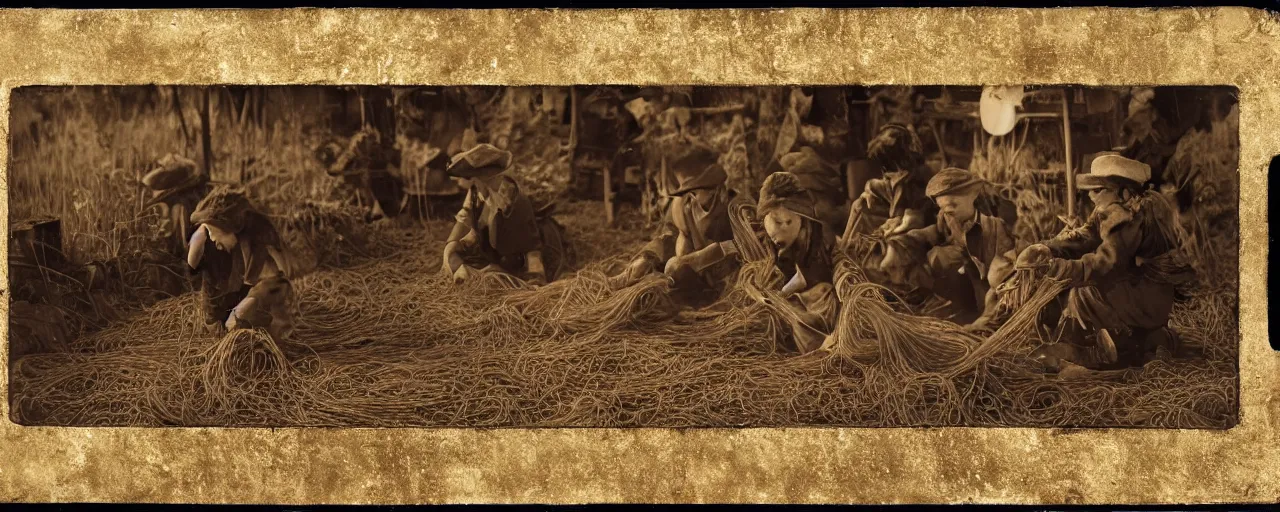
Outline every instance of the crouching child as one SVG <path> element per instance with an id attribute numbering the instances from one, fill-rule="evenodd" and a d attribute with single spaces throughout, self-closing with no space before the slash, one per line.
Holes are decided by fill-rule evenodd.
<path id="1" fill-rule="evenodd" d="M 1041 314 L 1041 321 L 1064 341 L 1040 347 L 1035 354 L 1052 370 L 1103 369 L 1141 365 L 1153 357 L 1177 352 L 1178 336 L 1168 325 L 1174 303 L 1186 294 L 1196 275 L 1183 248 L 1183 236 L 1174 206 L 1158 192 L 1143 189 L 1152 172 L 1146 164 L 1112 153 L 1094 159 L 1090 173 L 1078 176 L 1077 188 L 1087 191 L 1095 207 L 1083 227 L 1065 230 L 1054 239 L 1027 247 L 1019 257 L 1019 264 L 1044 268 L 1050 277 L 1069 281 L 1069 290 Z"/>
<path id="2" fill-rule="evenodd" d="M 277 340 L 292 334 L 297 308 L 287 274 L 288 265 L 279 234 L 266 216 L 254 208 L 243 191 L 229 187 L 219 187 L 202 200 L 191 215 L 191 223 L 196 227 L 189 244 L 187 263 L 200 274 L 202 282 L 201 295 L 206 327 L 211 331 L 245 328 L 264 328 Z"/>
<path id="3" fill-rule="evenodd" d="M 448 174 L 465 180 L 468 191 L 462 207 L 455 217 L 456 224 L 447 241 L 443 253 L 443 267 L 452 276 L 455 283 L 461 283 L 471 278 L 477 270 L 469 265 L 475 265 L 483 270 L 511 274 L 539 285 L 555 279 L 568 251 L 561 228 L 550 215 L 551 207 L 536 210 L 528 197 L 522 193 L 514 179 L 504 174 L 512 163 L 512 153 L 488 144 L 482 144 L 455 156 L 448 167 Z"/>
<path id="4" fill-rule="evenodd" d="M 985 329 L 998 304 L 996 287 L 1012 274 L 1016 243 L 1006 223 L 1000 218 L 979 213 L 974 205 L 986 186 L 985 181 L 965 170 L 948 167 L 930 179 L 925 193 L 937 204 L 939 212 L 935 224 L 890 238 L 880 267 L 887 272 L 896 267 L 922 266 L 927 269 L 918 283 L 923 289 L 950 302 L 950 313 L 956 321 L 974 330 Z"/>
<path id="5" fill-rule="evenodd" d="M 730 223 L 728 206 L 733 196 L 726 185 L 727 175 L 713 150 L 697 143 L 690 142 L 679 147 L 671 158 L 670 164 L 678 182 L 677 189 L 670 193 L 672 200 L 657 234 L 651 240 L 620 274 L 611 279 L 615 288 L 630 286 L 650 274 L 660 271 L 672 279 L 677 289 L 687 292 L 692 299 L 704 299 L 719 295 L 736 265 L 736 248 Z"/>
<path id="6" fill-rule="evenodd" d="M 762 219 L 767 236 L 772 243 L 775 265 L 785 278 L 780 293 L 787 303 L 777 306 L 789 308 L 791 314 L 784 315 L 789 320 L 797 349 L 803 353 L 811 352 L 821 347 L 834 329 L 839 309 L 839 303 L 833 283 L 834 266 L 833 261 L 834 235 L 820 219 L 812 192 L 804 189 L 795 175 L 787 172 L 779 172 L 770 175 L 763 184 L 756 214 Z"/>

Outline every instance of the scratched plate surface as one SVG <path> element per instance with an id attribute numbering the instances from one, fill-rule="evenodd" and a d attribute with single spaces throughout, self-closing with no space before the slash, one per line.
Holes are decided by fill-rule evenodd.
<path id="1" fill-rule="evenodd" d="M 1280 21 L 1262 12 L 1242 9 L 1069 9 L 1035 10 L 955 9 L 640 11 L 432 11 L 307 9 L 279 11 L 0 11 L 0 134 L 7 137 L 10 94 L 14 87 L 39 84 L 590 84 L 982 84 L 1231 85 L 1240 88 L 1241 274 L 1240 423 L 1230 430 L 863 429 L 841 428 L 672 430 L 668 429 L 435 430 L 431 429 L 181 429 L 25 427 L 10 423 L 6 400 L 0 410 L 0 500 L 289 503 L 584 502 L 1154 502 L 1277 501 L 1280 494 L 1280 452 L 1277 356 L 1267 345 L 1265 280 L 1267 163 L 1280 149 L 1280 135 L 1273 128 L 1280 114 Z M 7 183 L 8 145 L 0 146 L 1 177 Z"/>

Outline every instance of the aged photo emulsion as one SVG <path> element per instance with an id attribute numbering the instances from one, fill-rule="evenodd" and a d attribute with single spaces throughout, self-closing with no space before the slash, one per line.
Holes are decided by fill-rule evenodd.
<path id="1" fill-rule="evenodd" d="M 251 86 L 21 87 L 11 95 L 9 143 L 9 399 L 11 420 L 22 425 L 98 426 L 586 427 L 919 426 L 1229 428 L 1238 422 L 1239 111 L 1234 87 L 1068 85 L 743 87 L 598 85 L 527 87 Z"/>

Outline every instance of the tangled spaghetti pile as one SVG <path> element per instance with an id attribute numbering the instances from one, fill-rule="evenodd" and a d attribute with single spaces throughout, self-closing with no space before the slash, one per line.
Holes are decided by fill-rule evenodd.
<path id="1" fill-rule="evenodd" d="M 848 263 L 842 261 L 836 284 L 844 305 L 832 352 L 799 357 L 786 351 L 787 323 L 757 300 L 769 287 L 746 285 L 768 281 L 768 261 L 748 261 L 731 293 L 700 311 L 680 311 L 671 299 L 666 279 L 655 275 L 624 291 L 611 291 L 606 278 L 608 262 L 591 263 L 574 276 L 537 289 L 490 273 L 458 286 L 440 273 L 439 242 L 425 248 L 401 241 L 379 251 L 390 256 L 341 269 L 324 269 L 296 280 L 302 316 L 292 339 L 277 342 L 256 331 L 237 331 L 217 338 L 201 331 L 197 296 L 187 295 L 161 302 L 132 321 L 74 341 L 70 351 L 27 356 L 12 365 L 11 412 L 23 424 L 149 426 L 535 426 L 648 427 L 829 425 L 852 426 L 1064 426 L 1229 427 L 1236 422 L 1235 298 L 1231 292 L 1207 293 L 1180 307 L 1174 317 L 1184 338 L 1204 345 L 1205 359 L 1153 363 L 1144 368 L 1104 374 L 1090 380 L 1062 381 L 1036 373 L 1024 355 L 1035 345 L 1029 318 L 1016 315 L 996 335 L 981 339 L 950 323 L 913 316 L 896 309 Z M 1050 281 L 1026 299 L 1031 304 L 1055 293 Z"/>

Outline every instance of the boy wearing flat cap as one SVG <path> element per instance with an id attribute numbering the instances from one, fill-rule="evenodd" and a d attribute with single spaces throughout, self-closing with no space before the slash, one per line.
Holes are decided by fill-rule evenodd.
<path id="1" fill-rule="evenodd" d="M 1077 177 L 1077 187 L 1088 192 L 1094 208 L 1084 226 L 1066 230 L 1052 240 L 1026 248 L 1018 259 L 1018 265 L 1046 267 L 1049 276 L 1070 281 L 1071 289 L 1040 318 L 1051 328 L 1055 323 L 1066 341 L 1039 348 L 1036 355 L 1052 369 L 1064 370 L 1077 365 L 1092 369 L 1140 365 L 1150 356 L 1176 350 L 1177 335 L 1167 326 L 1173 305 L 1194 281 L 1194 271 L 1183 249 L 1183 236 L 1175 208 L 1158 192 L 1143 189 L 1151 174 L 1149 165 L 1111 153 L 1097 157 L 1092 163 L 1090 173 Z M 1093 331 L 1094 343 L 1089 344 L 1080 327 Z"/>
<path id="2" fill-rule="evenodd" d="M 547 283 L 548 274 L 543 258 L 544 247 L 538 214 L 529 198 L 521 192 L 515 180 L 503 173 L 512 165 L 512 154 L 489 144 L 481 144 L 455 156 L 446 171 L 452 176 L 464 179 L 468 190 L 462 207 L 455 217 L 456 223 L 443 251 L 443 266 L 453 276 L 456 283 L 461 283 L 470 277 L 474 271 L 464 261 L 464 256 L 478 263 L 488 264 L 483 270 L 504 272 L 519 275 L 534 283 Z"/>
<path id="3" fill-rule="evenodd" d="M 241 189 L 221 185 L 202 200 L 191 215 L 191 221 L 196 227 L 189 244 L 188 265 L 202 276 L 202 299 L 208 328 L 265 328 L 275 337 L 287 336 L 292 330 L 296 308 L 287 276 L 288 264 L 279 235 L 267 217 L 255 208 Z"/>
<path id="4" fill-rule="evenodd" d="M 723 287 L 725 279 L 733 270 L 737 248 L 733 242 L 733 230 L 729 223 L 729 202 L 734 196 L 725 183 L 728 177 L 715 151 L 701 143 L 689 140 L 672 151 L 668 161 L 678 183 L 676 190 L 670 193 L 672 199 L 658 232 L 613 282 L 616 287 L 630 286 L 652 272 L 661 271 L 671 278 L 679 288 L 692 292 L 719 292 Z"/>
<path id="5" fill-rule="evenodd" d="M 778 172 L 770 175 L 763 184 L 756 213 L 762 219 L 766 233 L 776 251 L 775 264 L 786 280 L 781 292 L 788 302 L 782 307 L 790 307 L 795 314 L 789 316 L 796 348 L 804 354 L 820 348 L 834 329 L 840 305 L 832 282 L 834 271 L 833 257 L 834 237 L 819 216 L 813 194 L 802 187 L 797 176 L 787 172 Z"/>
<path id="6" fill-rule="evenodd" d="M 883 269 L 922 263 L 928 268 L 927 277 L 921 285 L 936 295 L 950 301 L 956 321 L 976 330 L 984 328 L 996 302 L 995 287 L 1011 274 L 1016 241 L 1003 219 L 979 213 L 974 204 L 987 185 L 984 180 L 963 169 L 949 168 L 941 171 L 929 181 L 925 194 L 938 204 L 939 212 L 936 222 L 928 227 L 912 230 L 888 240 L 886 255 L 881 264 Z"/>

